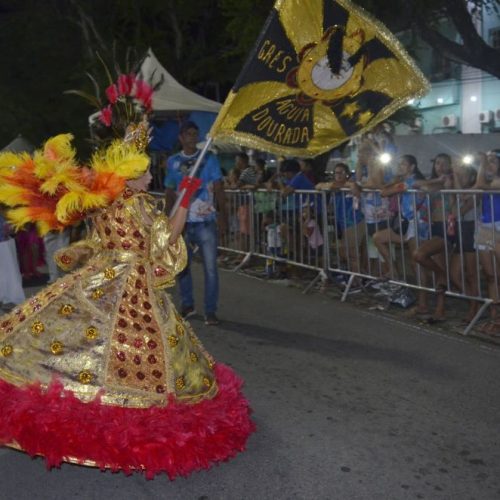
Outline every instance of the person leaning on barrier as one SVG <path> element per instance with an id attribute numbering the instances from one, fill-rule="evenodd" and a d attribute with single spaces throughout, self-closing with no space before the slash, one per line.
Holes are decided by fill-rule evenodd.
<path id="1" fill-rule="evenodd" d="M 498 271 L 500 267 L 500 194 L 494 193 L 484 193 L 482 197 L 481 212 L 477 227 L 475 239 L 475 247 L 479 252 L 481 267 L 484 272 L 487 281 L 488 293 L 489 298 L 493 300 L 493 304 L 490 308 L 491 320 L 480 327 L 483 333 L 494 335 L 500 334 L 500 319 L 498 315 L 499 296 L 498 291 L 499 286 Z M 500 192 L 500 148 L 476 155 L 479 163 L 479 168 L 476 183 L 473 189 L 491 190 Z"/>
<path id="2" fill-rule="evenodd" d="M 398 177 L 396 181 L 383 188 L 381 194 L 383 196 L 401 195 L 398 204 L 398 213 L 392 216 L 388 228 L 376 232 L 373 236 L 373 240 L 384 261 L 382 265 L 384 276 L 389 279 L 398 279 L 398 273 L 393 267 L 391 257 L 390 245 L 407 243 L 412 254 L 416 248 L 416 236 L 419 235 L 419 239 L 427 239 L 427 224 L 424 220 L 427 216 L 428 209 L 425 196 L 414 193 L 407 193 L 406 191 L 413 188 L 416 181 L 425 179 L 418 167 L 416 158 L 412 155 L 404 155 L 400 157 Z M 418 304 L 416 311 L 426 313 L 426 303 Z"/>
<path id="3" fill-rule="evenodd" d="M 335 222 L 337 233 L 337 238 L 338 250 L 340 258 L 346 262 L 348 270 L 357 273 L 361 273 L 360 263 L 360 259 L 366 239 L 362 212 L 357 206 L 356 198 L 351 191 L 340 191 L 344 188 L 355 188 L 354 182 L 350 180 L 351 173 L 348 166 L 344 163 L 338 162 L 334 168 L 334 178 L 333 182 L 324 182 L 316 184 L 316 189 L 321 190 L 328 190 L 335 191 L 332 201 L 334 206 Z"/>

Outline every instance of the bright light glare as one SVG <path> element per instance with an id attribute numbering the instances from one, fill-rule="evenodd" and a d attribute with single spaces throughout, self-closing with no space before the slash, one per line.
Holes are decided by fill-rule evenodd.
<path id="1" fill-rule="evenodd" d="M 413 105 L 415 101 L 415 99 L 411 98 L 413 99 L 409 99 L 407 104 L 409 105 Z"/>
<path id="2" fill-rule="evenodd" d="M 443 104 L 444 100 L 442 97 L 438 97 L 440 98 L 437 98 L 437 103 L 439 104 Z"/>
<path id="3" fill-rule="evenodd" d="M 477 96 L 474 95 L 470 97 L 470 101 L 472 102 L 476 102 L 477 100 Z"/>
<path id="4" fill-rule="evenodd" d="M 381 163 L 385 165 L 388 164 L 391 160 L 392 158 L 390 154 L 388 153 L 382 153 L 379 157 L 380 164 Z"/>
<path id="5" fill-rule="evenodd" d="M 463 157 L 463 164 L 467 165 L 471 165 L 472 164 L 474 159 L 472 155 L 468 154 Z"/>

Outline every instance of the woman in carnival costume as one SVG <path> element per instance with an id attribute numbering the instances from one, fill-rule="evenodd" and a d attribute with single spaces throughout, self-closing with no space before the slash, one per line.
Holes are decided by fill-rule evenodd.
<path id="1" fill-rule="evenodd" d="M 244 449 L 248 437 L 254 429 L 248 403 L 239 390 L 243 382 L 226 366 L 217 364 L 205 350 L 189 324 L 177 313 L 167 292 L 187 262 L 185 245 L 181 236 L 190 196 L 198 188 L 197 179 L 186 178 L 182 186 L 187 188 L 179 209 L 170 220 L 155 208 L 154 200 L 145 191 L 150 180 L 149 159 L 133 141 L 116 141 L 93 157 L 89 168 L 76 165 L 70 134 L 53 137 L 33 156 L 7 153 L 0 155 L 0 202 L 10 206 L 7 217 L 16 228 L 33 221 L 42 235 L 50 230 L 60 230 L 86 217 L 91 228 L 86 238 L 56 253 L 57 264 L 69 273 L 0 319 L 0 444 L 45 457 L 48 466 L 58 466 L 64 461 L 124 471 L 141 470 L 150 478 L 161 471 L 173 478 L 227 459 Z"/>

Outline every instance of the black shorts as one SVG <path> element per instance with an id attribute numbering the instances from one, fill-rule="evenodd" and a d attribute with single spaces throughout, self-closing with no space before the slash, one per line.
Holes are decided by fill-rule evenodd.
<path id="1" fill-rule="evenodd" d="M 461 229 L 460 237 L 456 238 L 457 247 L 461 242 L 461 252 L 475 252 L 474 242 L 475 236 L 475 229 L 476 221 L 462 221 L 460 225 Z M 458 231 L 459 226 L 457 222 L 456 226 Z"/>
<path id="2" fill-rule="evenodd" d="M 366 223 L 367 232 L 370 237 L 376 232 L 382 230 L 386 229 L 388 227 L 388 223 L 386 220 L 374 223 Z"/>

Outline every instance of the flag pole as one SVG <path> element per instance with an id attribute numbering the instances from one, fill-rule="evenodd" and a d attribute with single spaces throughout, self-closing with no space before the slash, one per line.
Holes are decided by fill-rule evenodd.
<path id="1" fill-rule="evenodd" d="M 200 166 L 213 140 L 212 136 L 207 136 L 207 140 L 198 157 L 195 163 L 189 172 L 188 177 L 194 177 Z M 170 212 L 169 216 L 171 219 L 178 209 L 181 202 L 183 196 L 186 191 L 185 187 L 178 195 L 176 199 L 175 203 Z"/>

